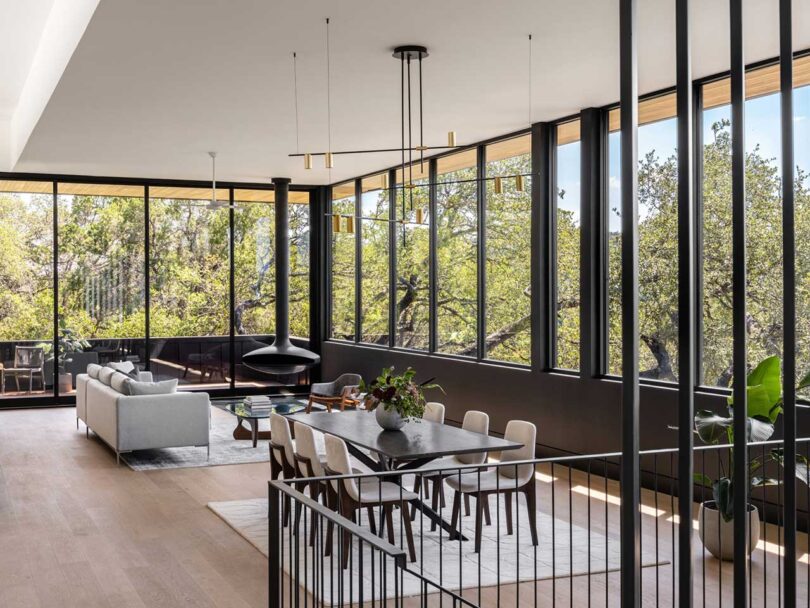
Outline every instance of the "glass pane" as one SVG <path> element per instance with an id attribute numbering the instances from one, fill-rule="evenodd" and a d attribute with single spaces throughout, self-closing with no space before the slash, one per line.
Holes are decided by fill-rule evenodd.
<path id="1" fill-rule="evenodd" d="M 355 236 L 353 226 L 355 211 L 355 182 L 351 181 L 332 188 L 331 210 L 333 215 L 329 222 L 331 241 L 331 337 L 346 340 L 355 340 Z"/>
<path id="2" fill-rule="evenodd" d="M 310 218 L 309 193 L 304 193 L 307 195 L 305 203 L 293 204 L 293 197 L 289 198 L 289 216 L 290 260 L 290 334 L 293 340 L 300 339 L 308 344 L 310 335 L 310 230 L 311 222 Z"/>
<path id="3" fill-rule="evenodd" d="M 52 182 L 17 182 L 0 180 L 0 245 L 3 262 L 0 273 L 0 362 L 4 368 L 2 376 L 3 382 L 0 398 L 32 395 L 36 397 L 53 394 L 53 372 L 56 359 L 53 354 L 53 206 Z M 30 385 L 28 370 L 23 368 L 28 355 L 32 355 L 39 363 L 32 371 Z"/>
<path id="4" fill-rule="evenodd" d="M 478 183 L 474 181 L 477 177 L 476 149 L 439 158 L 437 162 L 436 210 L 437 236 L 437 352 L 470 356 L 477 356 L 477 293 L 478 289 L 477 270 L 477 236 L 478 224 L 477 203 Z"/>
<path id="5" fill-rule="evenodd" d="M 524 191 L 516 188 L 513 180 L 504 180 L 501 193 L 496 193 L 493 180 L 486 181 L 486 317 L 485 322 L 486 358 L 527 365 L 531 363 L 531 267 L 530 263 L 531 241 L 531 178 L 526 176 Z M 527 135 L 488 145 L 485 150 L 487 177 L 531 174 L 531 137 Z"/>
<path id="6" fill-rule="evenodd" d="M 748 361 L 753 367 L 767 356 L 783 356 L 782 214 L 781 183 L 780 99 L 778 92 L 778 70 L 764 68 L 747 73 L 747 82 L 754 84 L 755 97 L 750 89 L 745 105 L 747 273 Z M 703 312 L 703 383 L 712 386 L 729 386 L 733 377 L 732 261 L 731 144 L 730 122 L 731 114 L 727 79 L 706 87 L 712 107 L 703 111 Z M 796 160 L 799 169 L 796 175 L 797 313 L 797 371 L 801 377 L 807 370 L 807 336 L 808 300 L 803 297 L 808 287 L 807 258 L 803 235 L 808 197 L 806 129 L 800 117 L 810 118 L 810 86 L 797 89 L 794 97 Z"/>
<path id="7" fill-rule="evenodd" d="M 556 268 L 557 307 L 556 314 L 556 358 L 555 367 L 573 370 L 579 369 L 580 323 L 580 163 L 579 120 L 557 126 L 556 175 Z"/>
<path id="8" fill-rule="evenodd" d="M 390 267 L 389 252 L 389 194 L 387 186 L 387 173 L 362 179 L 361 217 L 362 227 L 362 327 L 361 342 L 384 345 L 389 345 L 389 271 Z"/>
<path id="9" fill-rule="evenodd" d="M 677 325 L 678 315 L 677 264 L 677 165 L 676 161 L 677 127 L 675 94 L 640 102 L 639 108 L 638 157 L 639 255 L 639 370 L 641 377 L 670 381 L 677 380 Z M 617 129 L 609 134 L 609 197 L 608 368 L 608 374 L 621 374 L 621 189 L 621 156 L 620 133 Z M 619 110 L 610 112 L 610 127 L 619 129 Z"/>
<path id="10" fill-rule="evenodd" d="M 144 226 L 144 187 L 70 184 L 59 184 L 59 296 L 60 330 L 63 337 L 62 367 L 72 375 L 72 384 L 75 389 L 75 375 L 85 372 L 87 364 L 129 360 L 139 367 L 146 367 L 145 332 Z"/>
<path id="11" fill-rule="evenodd" d="M 429 215 L 428 163 L 424 163 L 424 167 L 418 164 L 406 168 L 406 180 L 403 185 L 401 168 L 396 175 L 397 185 L 394 203 L 397 217 L 400 221 L 396 226 L 397 250 L 396 333 L 395 346 L 423 350 L 429 349 L 429 223 L 431 219 Z"/>
<path id="12" fill-rule="evenodd" d="M 156 188 L 150 190 L 150 250 L 151 342 L 150 351 L 151 368 L 157 379 L 179 378 L 181 384 L 194 388 L 225 388 L 229 386 L 230 351 L 229 346 L 229 227 L 228 191 L 224 189 L 216 194 L 223 206 L 211 207 L 211 192 L 204 189 Z"/>

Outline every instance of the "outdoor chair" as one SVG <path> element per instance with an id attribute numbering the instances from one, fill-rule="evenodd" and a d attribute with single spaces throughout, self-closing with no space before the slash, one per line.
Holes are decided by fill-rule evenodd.
<path id="1" fill-rule="evenodd" d="M 6 376 L 13 376 L 15 380 L 17 392 L 20 392 L 20 384 L 19 380 L 20 376 L 27 376 L 28 380 L 28 394 L 32 393 L 34 376 L 38 376 L 41 382 L 43 391 L 45 387 L 44 358 L 44 350 L 42 347 L 30 346 L 15 346 L 15 353 L 12 367 L 4 367 L 3 372 L 3 384 Z"/>

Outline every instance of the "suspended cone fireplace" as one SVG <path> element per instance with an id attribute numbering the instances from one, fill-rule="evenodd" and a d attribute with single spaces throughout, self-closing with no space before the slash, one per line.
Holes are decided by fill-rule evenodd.
<path id="1" fill-rule="evenodd" d="M 306 349 L 291 344 L 289 334 L 289 216 L 288 199 L 290 178 L 273 178 L 272 182 L 275 188 L 275 231 L 276 271 L 275 292 L 276 332 L 273 344 L 245 354 L 242 358 L 244 365 L 259 372 L 276 375 L 297 374 L 320 363 L 320 356 Z"/>

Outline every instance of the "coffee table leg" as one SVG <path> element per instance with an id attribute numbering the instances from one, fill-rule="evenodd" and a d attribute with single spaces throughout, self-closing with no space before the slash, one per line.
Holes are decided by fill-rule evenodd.
<path id="1" fill-rule="evenodd" d="M 251 427 L 252 443 L 253 448 L 257 448 L 258 432 L 258 420 L 251 418 L 249 421 Z"/>

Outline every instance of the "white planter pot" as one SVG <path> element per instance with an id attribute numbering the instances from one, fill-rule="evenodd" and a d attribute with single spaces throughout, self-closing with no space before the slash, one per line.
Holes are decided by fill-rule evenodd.
<path id="1" fill-rule="evenodd" d="M 392 431 L 397 431 L 401 429 L 406 422 L 394 408 L 386 409 L 385 404 L 380 403 L 375 409 L 375 413 L 376 421 L 383 430 Z"/>
<path id="2" fill-rule="evenodd" d="M 716 558 L 726 561 L 733 561 L 734 555 L 734 521 L 725 521 L 716 506 L 714 501 L 706 501 L 700 505 L 698 517 L 699 529 L 699 536 L 705 548 Z M 754 505 L 748 504 L 749 536 L 750 542 L 746 542 L 749 557 L 760 538 L 760 520 L 758 510 Z"/>

